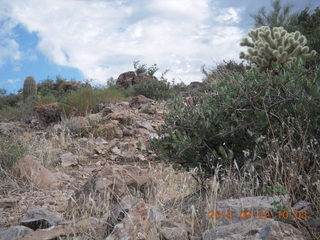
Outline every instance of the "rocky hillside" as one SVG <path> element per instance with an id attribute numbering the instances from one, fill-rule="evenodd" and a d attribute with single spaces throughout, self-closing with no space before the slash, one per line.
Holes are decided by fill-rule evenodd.
<path id="1" fill-rule="evenodd" d="M 10 172 L 2 172 L 7 175 L 0 184 L 0 240 L 25 239 L 70 239 L 87 240 L 91 239 L 120 240 L 151 240 L 156 239 L 175 240 L 198 239 L 209 240 L 218 239 L 222 240 L 239 239 L 309 239 L 312 232 L 311 228 L 319 228 L 319 218 L 312 213 L 308 202 L 301 201 L 285 211 L 275 207 L 276 202 L 287 203 L 291 197 L 285 194 L 273 197 L 254 196 L 242 198 L 225 198 L 233 193 L 232 184 L 226 181 L 220 186 L 216 177 L 209 178 L 203 183 L 198 182 L 194 172 L 175 169 L 170 165 L 153 161 L 154 154 L 149 147 L 150 139 L 159 138 L 156 129 L 163 124 L 166 107 L 165 102 L 157 102 L 142 96 L 137 96 L 126 102 L 108 103 L 101 107 L 101 112 L 83 117 L 72 117 L 45 128 L 40 127 L 36 120 L 27 125 L 16 122 L 0 122 L 0 134 L 5 138 L 12 137 L 14 141 L 28 146 L 28 155 L 15 162 Z"/>

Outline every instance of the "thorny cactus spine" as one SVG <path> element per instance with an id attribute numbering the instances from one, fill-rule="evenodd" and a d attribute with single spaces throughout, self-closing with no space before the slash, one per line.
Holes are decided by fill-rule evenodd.
<path id="1" fill-rule="evenodd" d="M 289 33 L 282 27 L 275 27 L 271 29 L 267 26 L 263 26 L 254 30 L 250 30 L 248 35 L 252 39 L 252 43 L 248 38 L 244 38 L 240 45 L 248 47 L 248 53 L 241 52 L 239 57 L 247 60 L 253 64 L 253 65 L 261 70 L 272 69 L 272 62 L 276 62 L 283 66 L 289 65 L 295 61 L 300 57 L 308 57 L 316 55 L 316 51 L 313 50 L 309 53 L 309 48 L 306 46 L 307 40 L 301 33 L 297 31 L 293 33 Z"/>
<path id="2" fill-rule="evenodd" d="M 24 82 L 23 89 L 23 96 L 24 100 L 28 99 L 31 96 L 33 96 L 37 94 L 37 85 L 35 79 L 31 76 L 30 76 L 26 78 Z"/>

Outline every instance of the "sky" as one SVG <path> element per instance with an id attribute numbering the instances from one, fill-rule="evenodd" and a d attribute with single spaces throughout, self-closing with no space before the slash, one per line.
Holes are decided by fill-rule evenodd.
<path id="1" fill-rule="evenodd" d="M 148 65 L 157 64 L 159 69 L 158 74 L 168 69 L 167 79 L 188 83 L 202 80 L 201 66 L 213 67 L 224 60 L 234 60 L 239 61 L 239 54 L 242 49 L 239 44 L 242 38 L 246 36 L 249 29 L 253 27 L 253 21 L 249 14 L 255 13 L 262 6 L 270 7 L 271 0 L 53 0 L 0 0 L 0 88 L 6 88 L 8 93 L 15 93 L 22 87 L 24 79 L 28 76 L 33 76 L 39 82 L 59 76 L 63 78 L 82 81 L 89 80 L 94 84 L 105 84 L 110 77 L 116 78 L 123 72 L 133 70 L 133 62 L 138 61 Z M 295 10 L 303 9 L 307 4 L 311 6 L 319 5 L 319 0 L 283 0 L 282 3 L 291 3 L 295 5 Z"/>

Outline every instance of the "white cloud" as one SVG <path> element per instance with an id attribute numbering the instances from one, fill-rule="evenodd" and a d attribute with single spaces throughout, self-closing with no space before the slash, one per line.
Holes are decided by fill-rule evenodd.
<path id="1" fill-rule="evenodd" d="M 7 83 L 14 84 L 15 84 L 15 83 L 20 81 L 21 80 L 16 78 L 14 79 L 9 79 L 8 78 Z"/>
<path id="2" fill-rule="evenodd" d="M 241 10 L 239 9 L 231 8 L 227 8 L 223 10 L 221 10 L 221 14 L 218 16 L 217 21 L 221 23 L 221 24 L 226 23 L 239 23 L 241 19 L 240 18 L 239 13 Z"/>
<path id="3" fill-rule="evenodd" d="M 240 50 L 239 43 L 243 34 L 240 28 L 231 25 L 240 21 L 238 9 L 228 8 L 223 10 L 215 8 L 211 0 L 140 0 L 134 1 L 116 0 L 112 1 L 92 0 L 54 0 L 0 0 L 6 7 L 8 17 L 23 25 L 31 32 L 36 32 L 39 38 L 38 49 L 56 64 L 78 68 L 86 78 L 94 78 L 101 83 L 111 76 L 117 77 L 121 72 L 131 70 L 133 60 L 139 60 L 150 65 L 156 62 L 161 70 L 170 69 L 170 76 L 181 79 L 187 82 L 201 80 L 200 66 L 204 64 L 208 64 L 225 59 L 237 58 Z"/>
<path id="4" fill-rule="evenodd" d="M 16 25 L 16 23 L 11 19 L 3 19 L 3 20 L 0 25 L 0 67 L 5 64 L 6 61 L 12 61 L 19 60 L 21 57 L 21 53 L 19 49 L 19 44 L 14 40 L 13 31 L 13 30 Z"/>

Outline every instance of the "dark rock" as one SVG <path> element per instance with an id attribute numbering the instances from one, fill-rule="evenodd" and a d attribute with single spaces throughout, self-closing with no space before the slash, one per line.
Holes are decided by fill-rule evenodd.
<path id="1" fill-rule="evenodd" d="M 119 75 L 119 76 L 116 82 L 116 85 L 121 87 L 123 88 L 127 88 L 135 83 L 135 81 L 136 73 L 133 71 L 128 71 L 130 72 L 125 72 Z"/>

